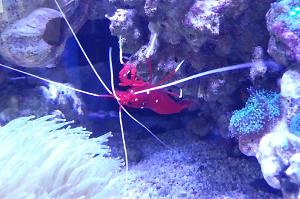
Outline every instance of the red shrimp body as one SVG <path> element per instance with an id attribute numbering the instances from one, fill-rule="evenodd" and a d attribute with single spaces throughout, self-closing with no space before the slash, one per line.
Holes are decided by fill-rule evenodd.
<path id="1" fill-rule="evenodd" d="M 130 87 L 125 91 L 120 91 L 116 90 L 116 94 L 119 99 L 119 103 L 125 106 L 133 108 L 142 109 L 146 108 L 151 110 L 159 114 L 174 114 L 180 112 L 189 106 L 193 102 L 186 100 L 175 101 L 173 97 L 175 96 L 178 97 L 177 95 L 163 90 L 156 90 L 144 93 L 135 94 L 136 92 L 154 87 L 155 85 L 151 84 L 152 78 L 152 68 L 150 60 L 148 60 L 150 77 L 148 82 L 143 81 L 142 78 L 137 76 L 137 70 L 135 65 L 130 63 L 125 63 L 122 69 L 119 73 L 119 81 L 120 81 L 119 85 L 123 87 Z M 173 71 L 161 81 L 161 83 L 165 82 L 173 75 L 175 71 Z"/>
<path id="2" fill-rule="evenodd" d="M 149 109 L 159 114 L 173 114 L 181 112 L 183 110 L 188 107 L 191 103 L 191 101 L 183 100 L 179 102 L 176 102 L 170 95 L 170 94 L 162 90 L 157 90 L 151 91 L 147 93 L 134 94 L 135 92 L 153 87 L 150 83 L 145 83 L 145 85 L 144 86 L 132 87 L 125 91 L 116 91 L 116 94 L 119 99 L 119 101 L 122 105 L 133 108 L 145 109 L 143 108 Z"/>

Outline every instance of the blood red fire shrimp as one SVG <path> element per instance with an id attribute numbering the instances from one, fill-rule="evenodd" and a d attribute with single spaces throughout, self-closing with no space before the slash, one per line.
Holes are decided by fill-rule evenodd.
<path id="1" fill-rule="evenodd" d="M 130 87 L 125 91 L 120 91 L 116 90 L 116 95 L 119 99 L 120 104 L 132 108 L 149 109 L 159 114 L 172 114 L 180 112 L 189 106 L 193 102 L 186 100 L 176 101 L 171 97 L 179 97 L 178 95 L 168 91 L 162 90 L 157 90 L 149 92 L 137 94 L 134 94 L 139 91 L 152 88 L 156 86 L 151 83 L 152 79 L 152 75 L 151 73 L 150 78 L 147 83 L 141 79 L 141 78 L 137 76 L 136 71 L 136 66 L 129 63 L 125 63 L 122 70 L 120 71 L 119 76 L 120 83 L 118 84 L 121 86 Z M 159 83 L 163 83 L 170 78 L 165 78 Z M 172 72 L 165 77 L 172 77 Z M 150 71 L 152 71 L 151 63 L 149 62 Z"/>
<path id="2" fill-rule="evenodd" d="M 119 119 L 122 136 L 125 158 L 126 172 L 128 169 L 128 162 L 127 153 L 122 120 L 122 111 L 123 111 L 136 122 L 140 125 L 156 138 L 160 142 L 164 145 L 166 144 L 162 141 L 145 126 L 129 113 L 125 107 L 136 108 L 147 108 L 159 114 L 172 114 L 177 113 L 187 108 L 191 103 L 191 101 L 183 100 L 177 102 L 171 97 L 179 97 L 175 94 L 161 89 L 197 78 L 217 73 L 251 67 L 251 63 L 240 64 L 211 70 L 199 73 L 176 81 L 165 84 L 162 84 L 167 81 L 172 77 L 176 70 L 173 71 L 157 84 L 152 84 L 151 80 L 147 82 L 144 81 L 136 75 L 136 66 L 129 63 L 125 63 L 123 68 L 119 74 L 120 86 L 124 87 L 128 87 L 128 89 L 124 91 L 115 90 L 112 64 L 111 49 L 109 50 L 109 54 L 111 81 L 111 89 L 106 85 L 98 74 L 78 39 L 68 20 L 57 1 L 58 0 L 54 0 L 65 21 L 73 35 L 77 43 L 90 66 L 96 76 L 108 93 L 108 95 L 92 93 L 78 89 L 41 77 L 35 75 L 0 63 L 0 66 L 47 82 L 53 84 L 85 94 L 97 97 L 110 97 L 115 99 L 119 104 Z"/>

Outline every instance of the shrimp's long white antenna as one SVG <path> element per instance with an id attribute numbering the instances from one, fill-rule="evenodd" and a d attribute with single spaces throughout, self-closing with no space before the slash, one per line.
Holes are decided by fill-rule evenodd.
<path id="1" fill-rule="evenodd" d="M 123 145 L 125 158 L 125 162 L 126 178 L 126 183 L 127 185 L 128 175 L 127 177 L 128 169 L 128 156 L 126 144 L 125 138 L 123 125 L 122 118 L 122 110 L 123 109 L 119 108 L 119 120 L 121 132 Z M 111 81 L 112 93 L 116 99 L 120 107 L 122 107 L 122 106 L 119 101 L 119 99 L 116 94 L 114 84 L 113 68 L 112 59 L 112 49 L 110 46 L 109 51 L 109 62 L 111 77 Z"/>
<path id="2" fill-rule="evenodd" d="M 160 89 L 165 88 L 179 84 L 190 80 L 205 76 L 213 74 L 222 72 L 235 70 L 240 69 L 247 68 L 251 67 L 253 63 L 246 63 L 242 64 L 238 64 L 236 65 L 219 68 L 203 72 L 187 77 L 176 81 L 158 86 L 143 90 L 135 92 L 134 94 L 137 94 L 149 92 L 151 91 Z"/>
<path id="3" fill-rule="evenodd" d="M 126 175 L 125 177 L 126 183 L 125 183 L 127 186 L 128 182 L 128 172 L 129 168 L 128 161 L 128 157 L 126 145 L 125 140 L 124 130 L 122 116 L 122 110 L 123 109 L 119 108 L 119 120 L 121 132 L 123 144 L 124 151 L 125 157 L 125 171 L 126 171 L 125 175 Z"/>
<path id="4" fill-rule="evenodd" d="M 54 0 L 58 8 L 70 30 L 77 43 L 86 59 L 88 62 L 88 63 L 97 77 L 100 82 L 110 95 L 112 92 L 107 86 L 101 78 L 97 72 L 95 68 L 89 58 L 82 46 L 72 27 L 64 13 L 61 7 L 57 1 L 58 0 Z"/>
<path id="5" fill-rule="evenodd" d="M 159 138 L 149 129 L 143 124 L 139 121 L 127 111 L 128 110 L 124 108 L 126 107 L 121 106 L 121 107 L 127 115 L 131 118 L 137 123 L 150 133 L 150 134 L 164 146 L 169 149 L 172 148 L 165 143 Z"/>
<path id="6" fill-rule="evenodd" d="M 8 69 L 24 74 L 35 78 L 40 80 L 45 81 L 52 84 L 66 88 L 74 91 L 89 95 L 97 97 L 103 96 L 102 95 L 89 92 L 68 86 L 62 83 L 56 82 L 39 76 L 23 71 L 19 69 L 14 68 L 3 64 L 0 64 L 0 66 L 1 66 Z"/>
<path id="7" fill-rule="evenodd" d="M 143 124 L 139 121 L 125 109 L 125 107 L 120 104 L 119 99 L 116 94 L 115 91 L 114 84 L 113 79 L 114 81 L 113 72 L 113 68 L 112 61 L 111 50 L 113 49 L 109 48 L 109 61 L 110 65 L 111 79 L 111 84 L 113 92 L 113 93 L 115 97 L 118 101 L 119 105 L 124 112 L 137 123 L 150 133 L 151 135 L 163 145 L 168 148 L 170 148 L 169 146 L 160 139 L 149 129 Z M 125 140 L 124 141 L 125 143 Z"/>
<path id="8" fill-rule="evenodd" d="M 113 69 L 112 58 L 112 49 L 110 46 L 109 51 L 109 59 L 110 73 L 111 81 L 112 93 L 118 102 L 119 102 L 119 99 L 117 95 L 116 95 L 114 83 L 114 76 L 113 71 L 114 73 Z"/>

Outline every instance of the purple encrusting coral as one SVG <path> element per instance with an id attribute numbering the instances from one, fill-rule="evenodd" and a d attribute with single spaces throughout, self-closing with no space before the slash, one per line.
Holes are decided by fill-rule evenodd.
<path id="1" fill-rule="evenodd" d="M 300 63 L 300 5 L 300 1 L 290 0 L 283 0 L 272 4 L 272 6 L 266 16 L 267 22 L 267 26 L 271 36 L 269 43 L 268 51 L 271 56 L 277 61 L 282 64 L 287 65 L 294 63 Z"/>

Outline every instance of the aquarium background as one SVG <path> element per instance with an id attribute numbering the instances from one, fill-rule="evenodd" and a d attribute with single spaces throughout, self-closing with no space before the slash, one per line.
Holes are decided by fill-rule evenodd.
<path id="1" fill-rule="evenodd" d="M 300 40 L 300 2 L 292 0 L 271 1 L 217 0 L 156 1 L 150 0 L 132 1 L 116 0 L 71 0 L 28 2 L 2 0 L 0 6 L 0 85 L 1 92 L 0 111 L 0 166 L 0 198 L 181 198 L 299 198 L 300 132 L 299 86 Z M 107 86 L 111 88 L 111 73 L 109 65 L 109 51 L 111 47 L 114 81 L 119 101 L 136 120 L 122 111 L 122 126 L 120 122 L 120 107 L 117 100 L 107 92 L 93 71 L 78 42 Z M 132 96 L 130 89 L 137 91 L 158 86 L 215 69 L 217 72 L 162 89 Z M 94 96 L 77 92 L 73 88 L 78 89 L 103 96 Z M 28 73 L 47 79 L 44 81 L 24 73 Z M 137 70 L 136 78 L 130 80 L 133 70 Z M 129 81 L 128 86 L 122 86 L 123 81 Z M 64 85 L 53 83 L 46 80 L 56 81 Z M 71 32 L 67 22 L 77 35 Z M 128 95 L 130 102 L 125 104 Z"/>

